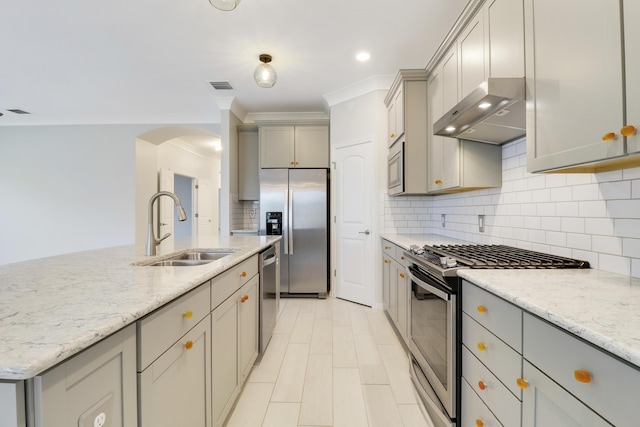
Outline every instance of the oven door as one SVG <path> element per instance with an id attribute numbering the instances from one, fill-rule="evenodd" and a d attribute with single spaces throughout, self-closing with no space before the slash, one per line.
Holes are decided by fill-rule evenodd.
<path id="1" fill-rule="evenodd" d="M 413 360 L 412 377 L 436 425 L 449 426 L 455 425 L 456 411 L 456 380 L 457 376 L 456 333 L 456 305 L 457 295 L 437 278 L 409 266 L 407 270 L 412 284 L 410 324 L 410 341 L 409 345 Z"/>
<path id="2" fill-rule="evenodd" d="M 404 192 L 404 177 L 403 164 L 404 160 L 403 151 L 403 141 L 398 141 L 392 148 L 388 157 L 388 193 L 391 195 L 396 195 Z"/>

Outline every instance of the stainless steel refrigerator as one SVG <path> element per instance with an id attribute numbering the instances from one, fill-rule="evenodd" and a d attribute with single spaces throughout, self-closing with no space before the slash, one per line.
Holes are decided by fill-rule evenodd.
<path id="1" fill-rule="evenodd" d="M 282 296 L 292 295 L 316 294 L 321 298 L 325 298 L 328 290 L 328 238 L 329 234 L 328 207 L 328 169 L 260 169 L 260 234 L 282 234 L 280 288 Z"/>

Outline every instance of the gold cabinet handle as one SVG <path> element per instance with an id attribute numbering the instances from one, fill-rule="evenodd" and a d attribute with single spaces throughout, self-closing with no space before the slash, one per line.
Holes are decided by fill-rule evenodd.
<path id="1" fill-rule="evenodd" d="M 395 134 L 393 133 L 389 135 L 391 136 L 389 137 L 394 138 L 395 136 Z"/>
<path id="2" fill-rule="evenodd" d="M 239 275 L 244 278 L 245 277 L 247 276 L 247 273 L 244 271 Z"/>
<path id="3" fill-rule="evenodd" d="M 193 314 L 191 310 L 186 311 L 183 315 L 183 316 L 185 319 L 189 319 L 192 318 Z"/>
<path id="4" fill-rule="evenodd" d="M 186 350 L 191 350 L 193 347 L 193 341 L 187 341 L 184 346 Z"/>
<path id="5" fill-rule="evenodd" d="M 636 127 L 632 125 L 628 125 L 621 128 L 620 132 L 623 136 L 628 137 L 634 135 L 636 132 Z"/>
<path id="6" fill-rule="evenodd" d="M 389 263 L 389 260 L 385 259 L 384 258 L 384 263 Z"/>
<path id="7" fill-rule="evenodd" d="M 246 302 L 249 298 L 249 296 L 248 295 L 244 295 L 241 299 L 240 303 L 241 302 L 242 303 Z"/>
<path id="8" fill-rule="evenodd" d="M 612 132 L 610 132 L 603 135 L 602 138 L 603 141 L 611 141 L 616 139 L 617 137 L 616 133 Z"/>
<path id="9" fill-rule="evenodd" d="M 290 164 L 293 165 L 296 163 L 292 161 L 291 160 Z"/>
<path id="10" fill-rule="evenodd" d="M 435 180 L 435 184 L 440 185 L 442 184 L 442 181 L 440 180 Z"/>
<path id="11" fill-rule="evenodd" d="M 483 342 L 479 342 L 477 345 L 478 350 L 482 352 L 486 351 L 488 346 L 484 343 Z"/>
<path id="12" fill-rule="evenodd" d="M 591 381 L 591 376 L 589 372 L 588 371 L 580 370 L 575 370 L 574 372 L 574 376 L 577 381 L 583 383 L 590 383 Z"/>
<path id="13" fill-rule="evenodd" d="M 391 247 L 387 246 L 385 246 L 385 249 L 391 249 Z"/>
<path id="14" fill-rule="evenodd" d="M 405 274 L 404 273 L 400 273 L 400 277 L 404 279 L 405 278 Z"/>
<path id="15" fill-rule="evenodd" d="M 477 427 L 484 427 L 484 421 L 481 419 L 476 419 L 475 422 Z"/>
<path id="16" fill-rule="evenodd" d="M 487 310 L 486 306 L 480 305 L 477 306 L 477 311 L 482 314 L 486 314 L 488 310 Z"/>
<path id="17" fill-rule="evenodd" d="M 516 381 L 518 387 L 522 389 L 524 389 L 528 388 L 529 384 L 528 381 L 522 378 L 518 378 Z"/>
<path id="18" fill-rule="evenodd" d="M 487 388 L 487 384 L 483 381 L 479 381 L 478 384 L 478 388 L 483 391 Z"/>

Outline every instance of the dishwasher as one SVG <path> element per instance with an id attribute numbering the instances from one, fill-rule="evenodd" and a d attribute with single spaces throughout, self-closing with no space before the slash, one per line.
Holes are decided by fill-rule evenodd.
<path id="1" fill-rule="evenodd" d="M 280 295 L 279 290 L 279 285 L 278 252 L 273 244 L 272 246 L 260 253 L 259 260 L 260 294 L 259 306 L 260 326 L 259 348 L 260 356 L 263 354 L 272 336 L 276 321 L 278 312 Z"/>

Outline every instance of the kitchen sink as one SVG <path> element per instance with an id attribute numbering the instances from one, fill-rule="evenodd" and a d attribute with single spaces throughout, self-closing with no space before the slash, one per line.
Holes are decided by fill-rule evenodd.
<path id="1" fill-rule="evenodd" d="M 208 264 L 214 260 L 202 260 L 186 259 L 182 260 L 178 259 L 166 259 L 168 260 L 157 261 L 151 264 L 147 264 L 147 266 L 168 266 L 172 267 L 185 266 L 194 266 Z"/>
<path id="2" fill-rule="evenodd" d="M 174 267 L 203 265 L 225 257 L 231 255 L 240 250 L 235 248 L 215 248 L 211 249 L 195 249 L 172 256 L 162 260 L 147 264 L 143 264 L 146 266 L 169 266 Z"/>

